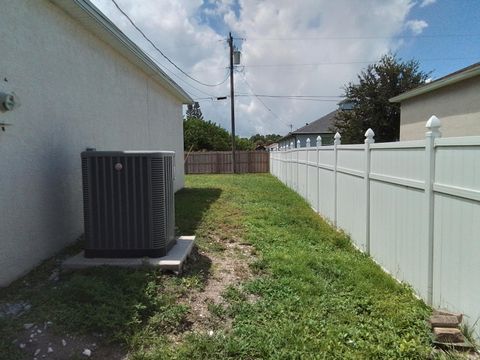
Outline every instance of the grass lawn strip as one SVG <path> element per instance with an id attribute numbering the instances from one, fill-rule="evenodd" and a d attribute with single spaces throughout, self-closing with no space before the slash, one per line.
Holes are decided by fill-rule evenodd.
<path id="1" fill-rule="evenodd" d="M 176 195 L 178 234 L 197 234 L 198 247 L 184 274 L 176 277 L 150 269 L 137 270 L 100 268 L 61 275 L 58 281 L 49 280 L 50 275 L 57 267 L 56 259 L 51 259 L 26 277 L 1 292 L 0 303 L 24 301 L 31 303 L 33 309 L 19 318 L 0 319 L 0 359 L 31 358 L 32 347 L 19 351 L 18 341 L 25 341 L 30 333 L 22 328 L 24 323 L 42 324 L 48 321 L 53 323 L 45 333 L 56 348 L 63 337 L 70 336 L 78 347 L 69 358 L 74 358 L 82 348 L 96 342 L 92 358 L 120 358 L 127 353 L 129 359 L 407 359 L 418 359 L 431 357 L 430 332 L 425 322 L 431 310 L 412 295 L 411 291 L 388 276 L 369 258 L 354 249 L 346 236 L 334 230 L 317 216 L 301 198 L 269 175 L 214 175 L 210 176 L 187 176 L 187 187 Z M 72 254 L 78 248 L 65 251 Z"/>

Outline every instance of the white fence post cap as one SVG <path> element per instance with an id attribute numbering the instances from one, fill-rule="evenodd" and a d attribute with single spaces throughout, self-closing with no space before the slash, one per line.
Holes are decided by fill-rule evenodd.
<path id="1" fill-rule="evenodd" d="M 437 129 L 441 127 L 441 122 L 439 118 L 434 115 L 432 115 L 427 122 L 425 127 L 430 130 Z"/>
<path id="2" fill-rule="evenodd" d="M 317 147 L 321 146 L 322 142 L 322 139 L 320 135 L 318 135 L 316 139 L 316 143 Z"/>
<path id="3" fill-rule="evenodd" d="M 365 142 L 372 143 L 375 141 L 374 138 L 375 134 L 373 130 L 370 127 L 365 133 Z"/>
<path id="4" fill-rule="evenodd" d="M 309 137 L 308 139 L 307 137 L 306 143 L 306 147 L 310 147 L 310 142 L 311 142 Z"/>
<path id="5" fill-rule="evenodd" d="M 335 132 L 337 133 L 334 136 L 334 145 L 338 145 L 341 144 L 341 136 L 339 132 Z"/>
<path id="6" fill-rule="evenodd" d="M 441 122 L 439 118 L 434 115 L 430 117 L 425 126 L 427 129 L 426 136 L 441 137 L 440 126 L 441 128 Z"/>

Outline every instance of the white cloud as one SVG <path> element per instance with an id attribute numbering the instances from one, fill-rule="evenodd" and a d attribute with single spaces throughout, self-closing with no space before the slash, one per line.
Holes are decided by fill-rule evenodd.
<path id="1" fill-rule="evenodd" d="M 428 23 L 426 21 L 422 20 L 410 20 L 406 22 L 405 27 L 411 31 L 414 35 L 418 35 L 422 33 L 425 28 L 428 27 Z"/>
<path id="2" fill-rule="evenodd" d="M 428 25 L 420 20 L 406 21 L 414 2 L 409 0 L 364 0 L 361 4 L 347 0 L 306 0 L 294 2 L 290 0 L 262 1 L 256 0 L 240 0 L 238 9 L 234 10 L 235 2 L 231 0 L 208 0 L 207 13 L 200 0 L 181 1 L 175 0 L 117 0 L 124 9 L 149 36 L 180 66 L 193 76 L 205 82 L 214 83 L 223 80 L 226 74 L 228 48 L 224 40 L 228 34 L 218 34 L 209 25 L 221 18 L 234 33 L 246 39 L 241 45 L 242 55 L 242 65 L 235 74 L 235 87 L 238 94 L 251 92 L 243 79 L 247 79 L 256 94 L 293 95 L 340 95 L 345 84 L 356 79 L 356 74 L 367 65 L 364 61 L 375 61 L 383 54 L 395 49 L 402 44 L 393 38 L 407 27 L 414 33 L 422 30 Z M 237 133 L 243 136 L 249 136 L 255 133 L 288 133 L 290 123 L 296 128 L 319 117 L 336 108 L 336 102 L 298 101 L 283 99 L 261 98 L 264 102 L 279 118 L 272 114 L 254 97 L 236 97 L 236 115 Z M 110 0 L 94 0 L 95 4 L 123 30 L 153 56 L 156 52 L 145 43 L 113 6 Z M 205 117 L 219 123 L 230 131 L 229 101 L 201 101 L 201 107 Z M 198 91 L 172 75 L 173 79 L 196 98 L 208 96 L 203 93 L 215 96 L 227 95 L 229 91 L 228 82 L 216 88 L 209 88 L 184 80 L 203 91 Z M 164 68 L 173 69 L 157 53 L 155 57 Z M 320 64 L 299 66 L 271 66 L 287 64 Z M 209 22 L 200 21 L 201 10 Z"/>
<path id="3" fill-rule="evenodd" d="M 437 1 L 435 0 L 422 0 L 419 6 L 421 7 L 425 7 L 429 5 L 433 4 Z"/>

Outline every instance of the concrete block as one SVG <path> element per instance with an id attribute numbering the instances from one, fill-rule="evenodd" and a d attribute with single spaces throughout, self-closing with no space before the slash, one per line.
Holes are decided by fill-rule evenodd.
<path id="1" fill-rule="evenodd" d="M 432 315 L 429 320 L 432 327 L 449 328 L 456 328 L 459 326 L 459 322 L 457 317 L 452 315 Z"/>
<path id="2" fill-rule="evenodd" d="M 435 335 L 435 340 L 442 343 L 463 343 L 465 340 L 463 335 L 459 329 L 457 328 L 448 328 L 436 327 L 433 329 L 434 337 Z"/>
<path id="3" fill-rule="evenodd" d="M 191 251 L 195 241 L 195 236 L 181 236 L 177 238 L 176 243 L 164 257 L 158 258 L 149 258 L 145 257 L 141 258 L 85 258 L 83 252 L 65 260 L 62 265 L 63 270 L 75 270 L 101 266 L 114 266 L 136 268 L 144 266 L 151 266 L 180 273 L 184 263 Z"/>
<path id="4" fill-rule="evenodd" d="M 448 315 L 457 317 L 458 322 L 459 324 L 462 323 L 463 319 L 463 314 L 459 313 L 451 312 L 446 310 L 438 309 L 440 310 L 435 310 L 433 311 L 433 315 Z"/>

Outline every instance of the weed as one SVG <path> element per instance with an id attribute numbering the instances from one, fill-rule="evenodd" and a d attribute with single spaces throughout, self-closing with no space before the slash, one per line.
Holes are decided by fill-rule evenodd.
<path id="1" fill-rule="evenodd" d="M 475 327 L 478 322 L 480 319 L 479 317 L 471 326 L 468 322 L 464 321 L 462 325 L 462 332 L 466 339 L 474 346 L 475 350 L 479 350 L 479 344 L 477 343 L 478 335 L 475 331 Z"/>
<path id="2" fill-rule="evenodd" d="M 227 313 L 227 312 L 224 307 L 220 304 L 216 304 L 212 302 L 209 302 L 207 306 L 209 312 L 216 317 L 222 319 L 226 317 Z"/>

